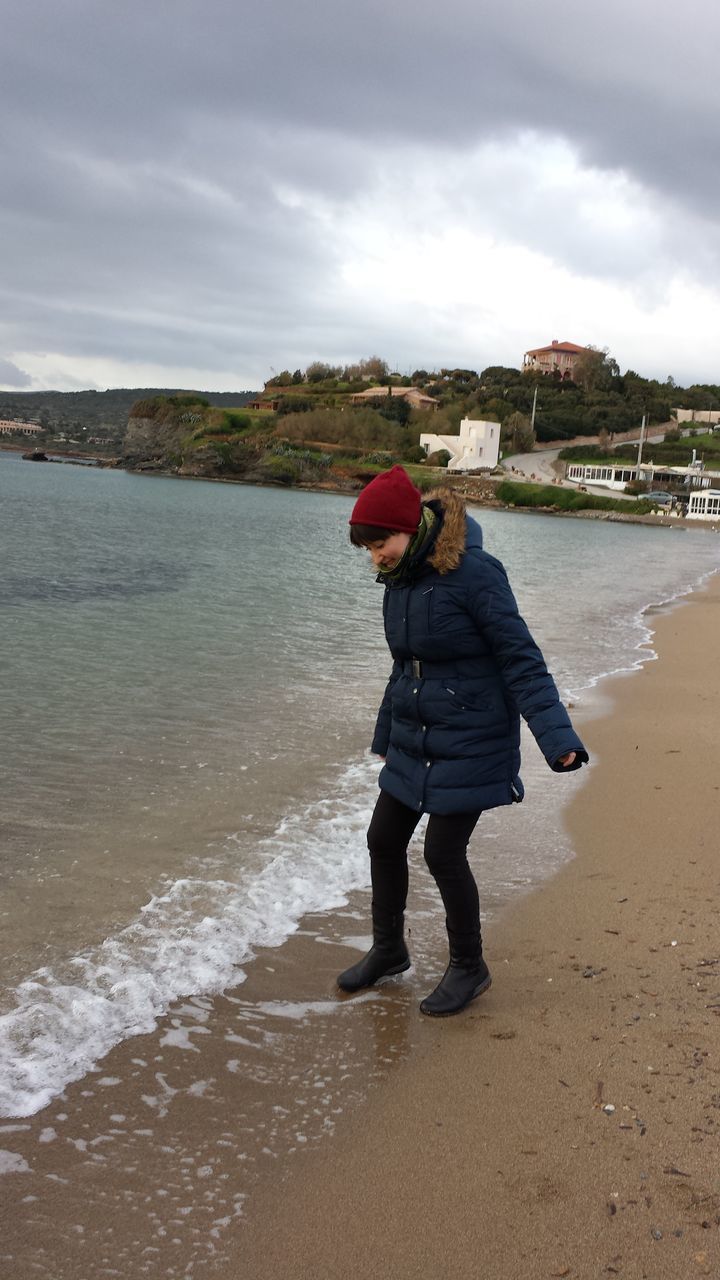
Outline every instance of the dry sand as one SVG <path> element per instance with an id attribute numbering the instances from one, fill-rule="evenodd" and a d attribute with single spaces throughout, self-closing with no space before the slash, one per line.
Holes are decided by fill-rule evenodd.
<path id="1" fill-rule="evenodd" d="M 593 757 L 593 773 L 570 808 L 568 822 L 578 857 L 541 889 L 508 908 L 485 939 L 495 985 L 470 1011 L 454 1019 L 430 1024 L 425 1048 L 390 1077 L 367 1106 L 350 1115 L 334 1139 L 311 1152 L 280 1185 L 267 1183 L 255 1198 L 252 1218 L 238 1234 L 236 1263 L 222 1274 L 260 1278 L 421 1277 L 426 1280 L 457 1275 L 485 1280 L 618 1276 L 658 1280 L 720 1274 L 720 933 L 718 929 L 720 816 L 720 578 L 657 622 L 658 661 L 612 684 L 613 714 L 582 728 Z"/>
<path id="2" fill-rule="evenodd" d="M 0 1146 L 10 1151 L 17 1171 L 0 1178 L 0 1273 L 4 1280 L 207 1277 L 213 1280 L 338 1280 L 347 1277 L 497 1280 L 622 1276 L 629 1280 L 720 1276 L 720 938 L 718 923 L 720 800 L 720 577 L 657 621 L 658 660 L 611 684 L 612 714 L 581 726 L 594 762 L 567 815 L 577 858 L 538 890 L 506 907 L 486 931 L 486 952 L 495 978 L 492 989 L 459 1017 L 436 1022 L 417 1013 L 418 986 L 432 978 L 422 967 L 378 992 L 340 1001 L 333 976 L 354 957 L 337 939 L 364 931 L 353 902 L 335 917 L 309 919 L 285 947 L 259 955 L 242 987 L 222 998 L 182 1001 L 152 1034 L 125 1042 L 35 1118 L 0 1126 Z M 279 1018 L 262 1011 L 278 999 L 312 1003 L 313 1016 Z"/>

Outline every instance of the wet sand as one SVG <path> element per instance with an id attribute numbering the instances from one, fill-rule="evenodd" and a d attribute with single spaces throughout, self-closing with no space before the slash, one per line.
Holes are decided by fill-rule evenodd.
<path id="1" fill-rule="evenodd" d="M 417 997 L 434 983 L 436 960 L 422 951 L 414 974 L 356 998 L 338 998 L 333 976 L 354 954 L 346 944 L 366 934 L 360 899 L 333 916 L 311 918 L 284 948 L 262 953 L 248 971 L 248 981 L 224 997 L 180 1003 L 153 1034 L 128 1040 L 36 1117 L 0 1123 L 0 1166 L 14 1171 L 1 1178 L 0 1269 L 6 1280 L 42 1275 L 58 1280 L 106 1276 L 318 1277 L 445 1277 L 454 1273 L 490 1280 L 619 1275 L 650 1280 L 720 1274 L 718 1144 L 720 1117 L 720 948 L 718 922 L 720 783 L 718 637 L 720 633 L 720 578 L 657 621 L 658 661 L 611 683 L 612 714 L 581 725 L 594 765 L 567 813 L 576 858 L 538 890 L 508 905 L 486 930 L 486 951 L 495 979 L 491 990 L 459 1018 L 428 1020 L 417 1014 Z"/>

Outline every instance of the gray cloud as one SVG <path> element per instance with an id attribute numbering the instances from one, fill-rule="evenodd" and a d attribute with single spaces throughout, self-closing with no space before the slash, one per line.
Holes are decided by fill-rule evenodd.
<path id="1" fill-rule="evenodd" d="M 19 368 L 12 362 L 6 359 L 0 358 L 0 384 L 8 387 L 19 388 L 25 388 L 30 386 L 31 380 L 28 374 Z"/>
<path id="2" fill-rule="evenodd" d="M 245 11 L 232 0 L 127 0 L 122 6 L 98 5 L 95 0 L 36 0 L 5 15 L 0 77 L 5 135 L 0 223 L 4 309 L 0 341 L 8 353 L 31 351 L 243 373 L 323 356 L 348 358 L 380 348 L 432 360 L 432 311 L 351 309 L 342 279 L 343 229 L 366 201 L 374 202 L 401 234 L 405 218 L 434 232 L 447 218 L 552 256 L 580 276 L 633 283 L 651 301 L 674 270 L 710 280 L 720 261 L 720 166 L 717 161 L 714 59 L 720 20 L 711 0 L 688 0 L 681 12 L 667 0 L 588 2 L 542 14 L 527 0 L 482 7 L 468 0 L 343 3 L 317 0 L 312 7 L 274 0 Z M 578 195 L 577 174 L 549 184 L 542 171 L 557 144 L 598 173 Z M 594 217 L 605 175 L 608 202 L 616 185 L 628 188 L 616 198 L 647 212 L 647 227 Z"/>

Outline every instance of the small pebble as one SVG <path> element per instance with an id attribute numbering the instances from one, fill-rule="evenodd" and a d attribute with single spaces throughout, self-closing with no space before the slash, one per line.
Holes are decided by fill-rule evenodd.
<path id="1" fill-rule="evenodd" d="M 610 1115 L 615 1112 L 615 1106 L 612 1104 L 605 1104 L 602 1109 L 604 1113 Z"/>

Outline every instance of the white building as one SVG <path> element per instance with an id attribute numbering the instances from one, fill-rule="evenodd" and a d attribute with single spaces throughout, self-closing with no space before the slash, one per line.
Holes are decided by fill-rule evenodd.
<path id="1" fill-rule="evenodd" d="M 43 428 L 39 424 L 8 420 L 0 420 L 0 435 L 17 435 L 32 436 L 42 432 Z"/>
<path id="2" fill-rule="evenodd" d="M 461 422 L 459 436 L 442 435 L 426 433 L 420 435 L 420 444 L 428 455 L 443 450 L 447 451 L 451 456 L 447 467 L 448 471 L 466 471 L 482 469 L 492 470 L 498 464 L 501 428 L 499 423 L 465 418 Z"/>
<path id="3" fill-rule="evenodd" d="M 624 490 L 626 484 L 636 480 L 651 484 L 654 489 L 666 485 L 681 485 L 694 488 L 709 488 L 714 480 L 720 479 L 720 473 L 703 470 L 699 465 L 684 467 L 665 467 L 642 463 L 640 466 L 621 461 L 615 464 L 607 463 L 568 463 L 566 471 L 566 478 L 577 483 L 598 485 L 616 490 Z"/>
<path id="4" fill-rule="evenodd" d="M 690 493 L 686 517 L 699 519 L 720 521 L 720 489 L 707 489 Z"/>

